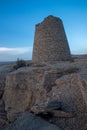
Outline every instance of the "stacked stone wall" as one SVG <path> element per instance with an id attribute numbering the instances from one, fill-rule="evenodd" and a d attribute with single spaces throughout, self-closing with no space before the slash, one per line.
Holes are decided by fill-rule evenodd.
<path id="1" fill-rule="evenodd" d="M 33 56 L 33 62 L 40 62 L 57 61 L 66 60 L 70 60 L 71 56 L 70 54 L 70 50 L 68 44 L 68 43 L 64 29 L 62 22 L 60 18 L 57 18 L 52 16 L 48 16 L 43 22 L 37 25 L 36 24 L 35 37 L 34 41 Z"/>

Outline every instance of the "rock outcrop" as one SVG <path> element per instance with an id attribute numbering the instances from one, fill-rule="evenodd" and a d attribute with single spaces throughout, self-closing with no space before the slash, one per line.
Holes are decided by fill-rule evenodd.
<path id="1" fill-rule="evenodd" d="M 31 112 L 49 122 L 54 125 L 58 126 L 62 129 L 66 128 L 68 130 L 74 130 L 78 129 L 85 130 L 87 122 L 86 118 L 87 106 L 87 97 L 86 88 L 87 90 L 86 77 L 87 72 L 86 69 L 86 65 L 84 61 L 82 59 L 81 61 L 76 59 L 74 62 L 59 62 L 49 63 L 51 62 L 41 65 L 33 64 L 32 63 L 30 67 L 24 67 L 17 70 L 8 74 L 6 78 L 6 85 L 4 90 L 4 94 L 3 98 L 5 103 L 5 110 L 7 113 L 7 117 L 9 121 L 13 121 L 17 116 L 20 112 L 24 112 L 27 111 Z M 79 125 L 79 122 L 81 122 L 81 125 Z"/>
<path id="2" fill-rule="evenodd" d="M 48 101 L 51 99 L 57 99 L 62 105 L 62 109 L 67 112 L 76 113 L 80 111 L 85 112 L 86 106 L 85 95 L 83 91 L 83 88 L 82 81 L 79 74 L 75 74 L 78 73 L 79 73 L 79 66 L 76 65 L 76 67 L 73 63 L 65 62 L 61 62 L 63 63 L 59 63 L 51 65 L 46 65 L 42 67 L 27 67 L 19 69 L 16 71 L 9 74 L 8 75 L 6 79 L 6 85 L 3 98 L 5 102 L 5 110 L 7 111 L 7 115 L 8 119 L 11 119 L 15 114 L 19 112 L 23 112 L 27 110 L 31 110 L 29 109 L 35 104 L 43 103 L 44 101 Z"/>
<path id="3" fill-rule="evenodd" d="M 44 101 L 49 99 L 49 96 L 53 86 L 54 86 L 56 79 L 64 74 L 70 73 L 77 72 L 77 68 L 71 65 L 70 65 L 68 69 L 66 65 L 65 68 L 53 66 L 53 67 L 48 66 L 40 67 L 26 67 L 18 70 L 9 74 L 8 75 L 6 79 L 6 85 L 3 98 L 5 102 L 5 109 L 7 112 L 7 116 L 11 121 L 11 118 L 15 116 L 15 114 L 19 112 L 23 112 L 27 110 L 30 110 L 31 106 L 36 103 L 37 104 L 38 104 Z"/>

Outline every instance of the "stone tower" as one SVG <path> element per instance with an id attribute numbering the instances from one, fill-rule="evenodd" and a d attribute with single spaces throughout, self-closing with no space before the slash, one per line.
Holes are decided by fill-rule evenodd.
<path id="1" fill-rule="evenodd" d="M 70 50 L 68 44 L 68 43 L 64 29 L 63 24 L 60 18 L 59 18 L 52 16 L 48 16 L 48 17 L 44 19 L 44 21 L 39 24 L 36 25 L 35 36 L 34 43 L 33 54 L 32 61 L 34 62 L 38 62 L 43 63 L 41 62 L 56 61 L 63 61 L 70 60 L 71 58 Z"/>

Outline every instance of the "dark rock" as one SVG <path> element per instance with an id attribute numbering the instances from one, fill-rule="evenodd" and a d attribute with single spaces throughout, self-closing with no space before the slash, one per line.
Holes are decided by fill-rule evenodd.
<path id="1" fill-rule="evenodd" d="M 0 118 L 0 130 L 2 130 L 7 127 L 8 123 L 7 121 Z"/>
<path id="2" fill-rule="evenodd" d="M 0 100 L 0 118 L 6 120 L 7 120 L 7 116 L 5 110 L 5 105 L 3 100 Z"/>
<path id="3" fill-rule="evenodd" d="M 33 114 L 26 112 L 21 114 L 20 114 L 18 118 L 10 125 L 6 128 L 3 130 L 60 130 L 59 127 L 55 126 L 56 125 L 51 124 L 44 120 L 39 117 L 33 115 Z"/>
<path id="4" fill-rule="evenodd" d="M 61 108 L 61 101 L 60 103 L 57 99 L 55 100 L 50 100 L 48 103 L 46 108 L 44 109 L 48 111 L 56 110 L 60 110 Z"/>

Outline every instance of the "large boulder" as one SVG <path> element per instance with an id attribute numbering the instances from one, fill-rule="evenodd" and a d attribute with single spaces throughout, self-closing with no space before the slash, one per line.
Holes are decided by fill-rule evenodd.
<path id="1" fill-rule="evenodd" d="M 33 114 L 26 112 L 21 114 L 20 114 L 16 120 L 10 125 L 5 129 L 3 130 L 60 130 L 59 127 L 55 126 L 56 125 L 51 124 L 44 120 L 39 117 L 33 115 Z"/>
<path id="2" fill-rule="evenodd" d="M 30 110 L 31 107 L 34 103 L 36 99 L 36 94 L 37 96 L 38 94 L 38 99 L 40 97 L 40 99 L 44 97 L 42 96 L 41 98 L 39 95 L 40 95 L 40 91 L 38 91 L 39 87 L 38 89 L 38 83 L 39 85 L 42 80 L 43 75 L 44 74 L 40 72 L 39 74 L 36 70 L 35 68 L 35 70 L 30 67 L 28 68 L 26 67 L 11 73 L 7 75 L 6 82 L 6 86 L 4 91 L 4 95 L 3 98 L 5 102 L 5 109 L 7 112 L 7 117 L 10 121 L 14 118 L 16 113 L 23 112 L 27 110 Z M 36 86 L 37 84 L 37 88 L 36 90 Z M 43 92 L 44 94 L 44 91 Z"/>
<path id="3" fill-rule="evenodd" d="M 51 98 L 57 98 L 57 100 L 61 102 L 61 108 L 63 111 L 78 115 L 78 114 L 82 114 L 86 113 L 87 107 L 86 94 L 85 96 L 84 89 L 82 83 L 82 81 L 79 75 L 77 74 L 71 74 L 69 75 L 65 75 L 61 77 L 55 81 L 56 86 L 52 87 L 51 96 Z"/>
<path id="4" fill-rule="evenodd" d="M 38 104 L 42 102 L 47 99 L 47 95 L 50 90 L 51 92 L 53 85 L 54 87 L 55 81 L 55 80 L 64 74 L 75 72 L 77 71 L 77 68 L 72 66 L 73 65 L 68 65 L 68 67 L 67 68 L 67 63 L 64 68 L 61 65 L 57 66 L 52 66 L 34 67 L 25 67 L 21 68 L 16 71 L 9 73 L 6 78 L 6 86 L 4 90 L 4 94 L 3 98 L 5 103 L 5 109 L 7 112 L 7 118 L 10 120 L 14 120 L 11 118 L 14 118 L 16 113 L 21 112 L 23 112 L 27 110 L 30 110 L 31 106 L 36 103 Z"/>

